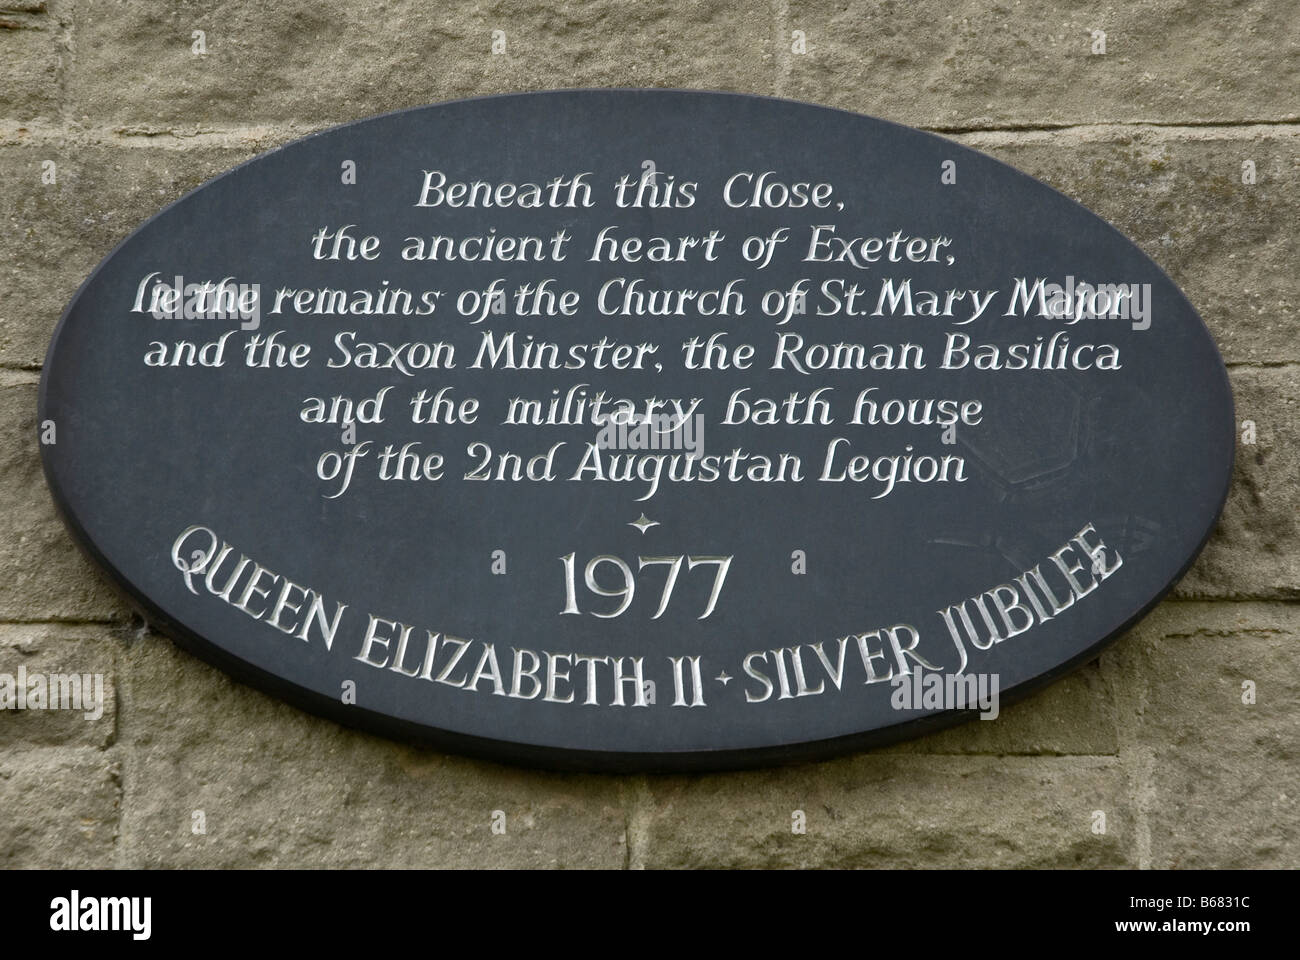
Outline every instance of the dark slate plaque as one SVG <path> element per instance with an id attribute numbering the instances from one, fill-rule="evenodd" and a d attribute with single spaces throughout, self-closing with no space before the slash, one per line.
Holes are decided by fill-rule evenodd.
<path id="1" fill-rule="evenodd" d="M 208 183 L 149 220 L 93 272 L 62 317 L 44 368 L 39 412 L 47 480 L 73 532 L 161 631 L 237 677 L 342 722 L 526 764 L 604 769 L 706 769 L 815 757 L 923 733 L 1031 691 L 1093 656 L 1170 590 L 1208 536 L 1227 493 L 1234 449 L 1233 408 L 1223 363 L 1202 321 L 1168 277 L 1115 229 L 1059 193 L 995 160 L 927 133 L 835 110 L 750 96 L 682 91 L 563 91 L 471 100 L 400 112 L 332 129 L 270 152 Z"/>

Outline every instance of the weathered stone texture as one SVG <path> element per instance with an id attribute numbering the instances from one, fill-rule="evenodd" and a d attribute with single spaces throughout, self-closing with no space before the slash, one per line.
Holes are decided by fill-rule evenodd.
<path id="1" fill-rule="evenodd" d="M 1165 269 L 1204 318 L 1228 363 L 1300 362 L 1300 274 L 1290 267 L 1300 258 L 1300 243 L 1295 226 L 1300 220 L 1300 131 L 1293 127 L 1251 129 L 1238 134 L 1227 131 L 1107 130 L 1061 131 L 1028 135 L 978 134 L 958 139 L 1054 186 L 1114 225 Z M 1255 183 L 1243 183 L 1243 162 L 1253 161 Z"/>
<path id="2" fill-rule="evenodd" d="M 1233 481 L 1221 520 L 1197 562 L 1175 590 L 1182 597 L 1300 599 L 1300 366 L 1289 365 L 1278 367 L 1238 367 L 1231 374 L 1238 425 L 1238 441 Z M 1241 441 L 1252 426 L 1256 437 L 1254 444 Z"/>
<path id="3" fill-rule="evenodd" d="M 91 625 L 25 624 L 0 626 L 0 673 L 18 679 L 22 667 L 29 683 L 37 677 L 49 679 L 52 674 L 78 675 L 82 681 L 75 688 L 69 683 L 58 686 L 57 710 L 48 708 L 56 701 L 52 696 L 45 709 L 0 709 L 0 752 L 32 746 L 69 745 L 108 747 L 115 737 L 116 703 L 114 658 L 117 643 L 106 628 Z M 95 687 L 94 676 L 99 675 L 102 686 Z M 102 695 L 97 700 L 93 694 L 98 688 Z"/>
<path id="4" fill-rule="evenodd" d="M 1109 681 L 1096 661 L 1019 702 L 1001 706 L 999 717 L 992 720 L 975 719 L 948 730 L 885 748 L 882 753 L 909 754 L 1078 755 L 1115 755 L 1118 750 L 1114 695 Z"/>
<path id="5" fill-rule="evenodd" d="M 1148 865 L 1157 868 L 1294 868 L 1300 860 L 1300 678 L 1294 665 L 1300 642 L 1300 608 L 1292 604 L 1166 603 L 1136 629 L 1130 641 L 1116 647 L 1116 672 L 1127 692 L 1124 698 L 1125 747 L 1140 780 L 1141 814 L 1149 840 Z M 1249 683 L 1255 703 L 1246 703 Z"/>
<path id="6" fill-rule="evenodd" d="M 0 382 L 0 448 L 6 452 L 0 459 L 0 618 L 11 620 L 70 620 L 121 619 L 129 614 L 106 580 L 77 549 L 58 514 L 44 482 L 39 456 L 36 416 L 37 385 L 34 381 Z"/>
<path id="7" fill-rule="evenodd" d="M 67 37 L 70 20 L 70 4 L 56 0 L 7 0 L 0 8 L 0 117 L 26 120 L 36 118 L 54 118 L 60 114 L 63 81 L 66 71 L 69 47 Z"/>
<path id="8" fill-rule="evenodd" d="M 651 807 L 634 833 L 634 865 L 649 867 L 716 867 L 959 868 L 971 866 L 1010 868 L 1131 866 L 1132 817 L 1126 775 L 1117 759 L 1106 758 L 935 757 L 863 755 L 806 767 L 698 778 L 674 777 L 650 781 Z M 1094 833 L 1095 811 L 1105 813 L 1105 833 Z M 806 833 L 794 832 L 796 810 L 804 812 Z"/>
<path id="9" fill-rule="evenodd" d="M 581 4 L 423 3 L 412 0 L 388 4 L 381 16 L 369 2 L 320 3 L 298 0 L 267 6 L 236 2 L 162 3 L 140 0 L 110 6 L 83 1 L 77 8 L 77 59 L 69 79 L 70 109 L 75 117 L 151 128 L 318 118 L 342 121 L 429 102 L 520 90 L 582 86 L 645 86 L 700 87 L 770 92 L 771 26 L 768 10 L 714 0 L 666 5 L 607 0 Z M 205 31 L 206 55 L 193 53 L 196 30 Z"/>
<path id="10" fill-rule="evenodd" d="M 788 76 L 785 95 L 830 104 L 918 126 L 963 128 L 1130 122 L 1192 123 L 1300 118 L 1300 43 L 1291 6 L 1263 1 L 1231 3 L 1167 0 L 1136 4 L 1086 2 L 1048 5 L 966 0 L 943 4 L 861 0 L 832 4 L 811 0 L 791 0 L 787 28 L 806 33 L 807 54 L 786 54 Z M 1095 30 L 1105 31 L 1105 55 L 1094 55 Z"/>
<path id="11" fill-rule="evenodd" d="M 164 638 L 145 633 L 122 655 L 124 696 L 132 707 L 123 712 L 120 737 L 124 753 L 123 865 L 139 867 L 623 867 L 626 857 L 623 787 L 616 778 L 543 774 L 434 753 L 356 732 L 306 714 L 242 685 L 182 652 Z M 492 832 L 494 812 L 504 813 L 505 833 Z M 195 811 L 202 811 L 206 834 L 194 833 Z"/>
<path id="12" fill-rule="evenodd" d="M 39 748 L 0 750 L 0 854 L 0 866 L 7 868 L 105 868 L 114 866 L 119 812 L 119 760 L 95 748 Z"/>
<path id="13" fill-rule="evenodd" d="M 124 238 L 157 211 L 207 180 L 274 144 L 268 139 L 238 139 L 217 145 L 204 142 L 185 150 L 89 143 L 75 134 L 62 143 L 21 130 L 0 146 L 0 233 L 0 366 L 39 368 L 61 313 L 92 269 Z M 55 183 L 43 182 L 46 161 L 53 162 Z"/>

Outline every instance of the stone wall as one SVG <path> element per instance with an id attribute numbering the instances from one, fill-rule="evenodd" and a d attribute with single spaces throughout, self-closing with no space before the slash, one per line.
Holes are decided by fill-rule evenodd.
<path id="1" fill-rule="evenodd" d="M 504 2 L 127 0 L 0 0 L 0 631 L 0 668 L 106 674 L 109 708 L 94 722 L 61 712 L 0 712 L 0 865 L 21 867 L 472 866 L 1208 867 L 1295 866 L 1300 858 L 1300 494 L 1300 355 L 1297 241 L 1300 207 L 1300 8 L 1294 0 L 1154 0 L 1140 4 L 866 0 Z M 1109 220 L 1164 267 L 1203 314 L 1227 361 L 1241 420 L 1255 423 L 1254 443 L 1239 443 L 1235 482 L 1219 528 L 1196 566 L 1167 601 L 1098 660 L 988 724 L 975 723 L 901 746 L 814 765 L 713 776 L 619 777 L 544 774 L 430 752 L 344 729 L 236 684 L 145 628 L 76 550 L 57 517 L 40 474 L 35 418 L 39 366 L 60 311 L 95 264 L 149 215 L 212 176 L 275 145 L 340 122 L 411 105 L 491 93 L 574 86 L 675 86 L 763 93 L 851 109 L 939 132 L 1044 179 Z M 806 812 L 807 833 L 792 833 L 792 811 Z M 492 54 L 493 30 L 505 31 L 505 53 Z M 493 811 L 505 812 L 506 833 L 491 832 Z M 1243 703 L 1243 681 L 1255 683 L 1256 703 Z"/>

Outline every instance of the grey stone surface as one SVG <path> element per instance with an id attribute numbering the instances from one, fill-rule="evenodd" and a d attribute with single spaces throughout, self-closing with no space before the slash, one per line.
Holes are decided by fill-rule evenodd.
<path id="1" fill-rule="evenodd" d="M 162 3 L 138 0 L 110 7 L 82 0 L 76 11 L 78 55 L 67 82 L 73 116 L 151 128 L 321 117 L 341 121 L 428 102 L 530 89 L 587 86 L 647 86 L 700 87 L 770 92 L 771 24 L 769 11 L 713 0 L 655 5 L 609 0 L 580 4 L 440 3 L 394 2 L 377 17 L 372 4 L 353 1 L 325 5 L 299 0 L 268 6 L 234 2 Z M 195 30 L 205 31 L 206 56 L 193 53 Z M 504 33 L 504 53 L 493 54 L 494 30 Z"/>
<path id="2" fill-rule="evenodd" d="M 8 0 L 0 9 L 0 117 L 27 119 L 58 116 L 61 108 L 62 84 L 65 77 L 69 52 L 70 4 L 57 0 Z"/>
<path id="3" fill-rule="evenodd" d="M 1051 132 L 1028 135 L 980 134 L 959 139 L 1049 183 L 1112 223 L 1167 271 L 1204 318 L 1228 363 L 1300 362 L 1300 337 L 1295 336 L 1300 307 L 1300 278 L 1290 266 L 1300 255 L 1295 225 L 1300 219 L 1300 129 L 1283 127 L 1214 130 L 1114 129 Z M 1242 183 L 1244 161 L 1255 164 L 1255 183 Z"/>
<path id="4" fill-rule="evenodd" d="M 788 56 L 786 94 L 873 114 L 913 125 L 965 128 L 1152 121 L 1178 123 L 1295 119 L 1300 113 L 1300 61 L 1291 8 L 1264 0 L 1230 4 L 1169 0 L 1120 5 L 1089 0 L 1065 4 L 986 3 L 970 0 L 941 4 L 850 0 L 832 5 L 810 0 L 791 0 L 786 27 L 806 32 L 808 54 Z M 1094 30 L 1105 31 L 1105 55 L 1093 54 Z"/>
<path id="5" fill-rule="evenodd" d="M 1294 664 L 1300 639 L 1300 609 L 1292 604 L 1167 603 L 1137 629 L 1137 641 L 1118 649 L 1117 672 L 1126 678 L 1124 704 L 1126 742 L 1138 780 L 1147 865 L 1160 869 L 1294 867 L 1300 860 L 1300 684 Z M 1247 683 L 1253 684 L 1254 704 L 1244 703 Z"/>
<path id="6" fill-rule="evenodd" d="M 62 311 L 91 270 L 142 222 L 204 181 L 273 145 L 269 139 L 235 139 L 216 145 L 206 141 L 186 150 L 89 142 L 76 133 L 62 142 L 27 131 L 14 133 L 0 145 L 0 179 L 6 187 L 0 194 L 0 366 L 39 368 Z M 55 184 L 42 181 L 45 161 L 54 162 Z"/>
<path id="7" fill-rule="evenodd" d="M 1221 520 L 1201 556 L 1175 590 L 1180 597 L 1300 599 L 1300 462 L 1300 367 L 1288 365 L 1275 367 L 1238 367 L 1231 372 L 1238 425 L 1238 442 L 1233 481 Z M 1255 443 L 1242 442 L 1245 420 L 1254 425 Z"/>
<path id="8" fill-rule="evenodd" d="M 49 688 L 51 675 L 62 675 L 68 679 L 54 687 L 59 696 L 47 699 L 44 708 L 0 709 L 0 751 L 57 745 L 107 747 L 114 742 L 116 722 L 115 653 L 117 645 L 108 629 L 95 625 L 27 624 L 0 624 L 0 673 L 18 680 L 22 668 L 29 685 L 41 677 L 43 688 Z M 80 677 L 74 686 L 71 675 Z"/>
<path id="9" fill-rule="evenodd" d="M 1118 750 L 1114 696 L 1109 679 L 1095 661 L 1019 702 L 1001 705 L 999 716 L 992 720 L 975 719 L 950 729 L 883 749 L 881 753 L 912 754 L 1076 755 L 1115 755 Z"/>
<path id="10" fill-rule="evenodd" d="M 1114 758 L 864 756 L 810 766 L 723 776 L 654 779 L 649 785 L 650 803 L 634 834 L 634 864 L 652 868 L 724 867 L 959 868 L 975 865 L 1006 868 L 1131 866 L 1132 813 L 1125 771 Z M 1096 810 L 1105 814 L 1105 834 L 1092 832 Z M 804 813 L 806 833 L 794 833 L 796 810 Z"/>
<path id="11" fill-rule="evenodd" d="M 248 688 L 179 651 L 166 639 L 146 632 L 123 654 L 123 688 L 131 709 L 123 711 L 120 736 L 124 759 L 123 860 L 132 867 L 622 867 L 626 858 L 623 788 L 618 779 L 544 774 L 437 754 L 352 731 L 306 714 Z M 194 833 L 195 811 L 202 811 L 206 834 Z M 504 815 L 505 833 L 492 832 L 496 811 Z"/>
<path id="12" fill-rule="evenodd" d="M 114 757 L 94 747 L 68 748 L 3 749 L 0 753 L 0 840 L 0 865 L 8 869 L 105 868 L 114 866 L 120 806 L 120 766 Z"/>
<path id="13" fill-rule="evenodd" d="M 129 612 L 110 587 L 106 578 L 81 554 L 61 520 L 45 485 L 39 455 L 36 415 L 37 384 L 23 374 L 19 380 L 0 380 L 0 445 L 6 453 L 0 460 L 0 618 L 11 620 L 74 620 L 123 619 Z"/>

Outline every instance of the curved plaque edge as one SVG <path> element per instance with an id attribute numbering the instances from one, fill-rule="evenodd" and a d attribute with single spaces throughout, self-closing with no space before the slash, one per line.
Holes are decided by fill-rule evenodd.
<path id="1" fill-rule="evenodd" d="M 483 760 L 557 771 L 614 774 L 643 773 L 659 774 L 720 772 L 817 762 L 900 742 L 970 722 L 979 716 L 974 711 L 950 709 L 926 714 L 868 731 L 824 739 L 752 748 L 635 753 L 589 750 L 496 739 L 431 727 L 336 700 L 249 663 L 171 617 L 107 559 L 73 512 L 44 447 L 38 442 L 43 476 L 60 518 L 80 549 L 149 626 L 184 650 L 246 685 L 308 713 L 334 721 L 341 726 Z M 71 315 L 94 280 L 139 233 L 199 192 L 271 156 L 352 127 L 436 108 L 511 98 L 582 94 L 667 94 L 769 101 L 879 123 L 980 157 L 1053 194 L 1097 222 L 1138 253 L 1169 283 L 1214 349 L 1217 375 L 1229 409 L 1225 467 L 1212 517 L 1181 569 L 1149 601 L 1112 631 L 1063 662 L 999 693 L 1000 704 L 1011 705 L 1030 696 L 1094 659 L 1159 605 L 1193 566 L 1216 529 L 1230 493 L 1236 458 L 1236 402 L 1221 351 L 1202 316 L 1161 265 L 1114 225 L 1067 194 L 1004 161 L 938 133 L 838 107 L 761 94 L 690 88 L 603 87 L 599 88 L 563 88 L 495 94 L 411 106 L 329 126 L 265 150 L 195 186 L 136 226 L 105 255 L 78 287 L 61 314 L 46 351 L 38 388 L 37 425 L 46 411 L 51 363 Z"/>

